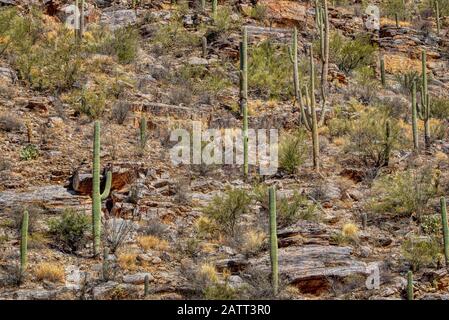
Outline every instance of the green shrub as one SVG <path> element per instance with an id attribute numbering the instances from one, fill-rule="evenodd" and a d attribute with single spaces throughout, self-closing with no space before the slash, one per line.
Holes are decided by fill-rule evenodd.
<path id="1" fill-rule="evenodd" d="M 431 107 L 430 109 L 432 118 L 443 119 L 449 119 L 449 99 L 445 97 L 431 97 L 430 100 Z"/>
<path id="2" fill-rule="evenodd" d="M 268 16 L 267 13 L 267 5 L 257 4 L 251 8 L 250 16 L 254 19 L 263 22 L 265 22 Z"/>
<path id="3" fill-rule="evenodd" d="M 217 283 L 208 286 L 203 290 L 204 298 L 207 300 L 233 300 L 238 298 L 238 294 L 237 291 L 226 283 Z"/>
<path id="4" fill-rule="evenodd" d="M 411 266 L 414 271 L 418 270 L 422 267 L 436 266 L 441 258 L 441 246 L 438 240 L 432 237 L 420 238 L 422 237 L 413 237 L 406 240 L 402 245 L 402 254 L 404 258 Z"/>
<path id="5" fill-rule="evenodd" d="M 370 65 L 374 63 L 376 48 L 375 46 L 371 45 L 369 37 L 365 35 L 356 35 L 354 40 L 348 39 L 339 33 L 337 32 L 331 33 L 329 50 L 330 60 L 337 64 L 337 65 L 341 71 L 348 73 L 355 69 Z"/>
<path id="6" fill-rule="evenodd" d="M 300 166 L 305 162 L 307 155 L 307 143 L 306 134 L 304 130 L 299 130 L 293 134 L 287 134 L 283 136 L 281 142 L 279 146 L 279 168 L 289 174 L 292 174 L 297 172 L 299 166 Z"/>
<path id="7" fill-rule="evenodd" d="M 388 142 L 386 138 L 386 122 L 388 118 L 386 114 L 375 109 L 371 109 L 366 112 L 362 112 L 359 118 L 352 122 L 347 143 L 345 146 L 344 150 L 360 158 L 366 166 L 370 166 L 379 167 L 384 165 L 386 160 L 386 151 L 388 147 L 392 152 L 400 147 L 401 143 L 400 138 L 400 129 L 396 121 L 390 121 L 390 137 Z"/>
<path id="8" fill-rule="evenodd" d="M 316 206 L 310 204 L 306 196 L 302 195 L 296 192 L 290 197 L 284 197 L 279 199 L 277 203 L 277 223 L 280 228 L 289 226 L 295 223 L 300 220 L 314 221 L 318 220 L 318 216 L 316 210 Z"/>
<path id="9" fill-rule="evenodd" d="M 284 98 L 291 97 L 292 91 L 292 67 L 286 46 L 273 43 L 268 40 L 262 42 L 249 50 L 248 65 L 248 80 L 250 92 L 254 92 L 259 96 L 267 98 Z"/>
<path id="10" fill-rule="evenodd" d="M 156 33 L 154 40 L 154 44 L 159 45 L 162 50 L 166 53 L 173 53 L 181 48 L 188 48 L 192 49 L 200 45 L 200 36 L 190 32 L 184 28 L 181 17 L 175 16 L 168 24 L 162 25 Z"/>
<path id="11" fill-rule="evenodd" d="M 409 170 L 402 172 L 398 172 L 392 175 L 382 177 L 375 181 L 373 188 L 374 197 L 371 200 L 368 205 L 371 210 L 378 213 L 389 213 L 393 215 L 406 216 L 414 214 L 420 216 L 428 211 L 427 204 L 429 200 L 437 195 L 437 187 L 439 183 L 439 177 L 436 171 L 428 167 L 421 170 Z"/>
<path id="12" fill-rule="evenodd" d="M 412 6 L 407 3 L 406 1 L 402 0 L 383 0 L 381 3 L 380 11 L 382 15 L 386 16 L 390 18 L 395 18 L 395 14 L 397 14 L 399 19 L 404 20 L 410 19 L 412 17 L 412 13 L 411 10 Z"/>
<path id="13" fill-rule="evenodd" d="M 37 147 L 35 145 L 31 144 L 30 144 L 26 146 L 20 151 L 20 159 L 23 161 L 33 160 L 37 158 L 39 156 L 39 152 Z"/>
<path id="14" fill-rule="evenodd" d="M 227 188 L 224 194 L 215 196 L 212 200 L 210 204 L 203 209 L 204 214 L 209 218 L 215 221 L 223 233 L 233 236 L 235 235 L 237 223 L 240 217 L 248 211 L 251 199 L 246 190 L 235 188 Z"/>
<path id="15" fill-rule="evenodd" d="M 217 11 L 217 15 L 214 21 L 214 30 L 218 32 L 223 33 L 227 32 L 231 30 L 239 30 L 241 27 L 241 23 L 240 19 L 236 21 L 234 20 L 233 19 L 232 15 L 233 13 L 231 7 L 227 6 L 220 6 L 220 7 Z"/>
<path id="16" fill-rule="evenodd" d="M 420 225 L 421 229 L 425 235 L 435 236 L 439 236 L 441 233 L 442 228 L 441 221 L 441 215 L 439 214 L 432 214 L 434 215 L 430 215 L 421 217 L 421 221 Z"/>
<path id="17" fill-rule="evenodd" d="M 368 103 L 372 101 L 377 95 L 380 88 L 380 82 L 376 79 L 375 74 L 375 70 L 369 66 L 365 66 L 357 69 L 356 72 L 355 77 L 357 92 L 364 101 Z"/>
<path id="18" fill-rule="evenodd" d="M 78 112 L 87 116 L 92 119 L 99 119 L 103 115 L 105 107 L 106 100 L 106 96 L 105 91 L 101 89 L 89 88 L 88 89 L 84 88 L 81 92 L 79 100 L 75 107 Z"/>
<path id="19" fill-rule="evenodd" d="M 120 28 L 114 31 L 114 39 L 113 44 L 114 50 L 119 62 L 126 64 L 133 62 L 136 59 L 139 38 L 139 34 L 137 29 L 132 26 Z"/>
<path id="20" fill-rule="evenodd" d="M 75 251 L 79 249 L 85 244 L 86 240 L 86 234 L 89 229 L 90 225 L 90 221 L 89 217 L 83 214 L 77 212 L 72 209 L 66 209 L 63 214 L 60 218 L 56 218 L 49 221 L 49 231 L 60 246 L 63 250 L 71 252 Z"/>

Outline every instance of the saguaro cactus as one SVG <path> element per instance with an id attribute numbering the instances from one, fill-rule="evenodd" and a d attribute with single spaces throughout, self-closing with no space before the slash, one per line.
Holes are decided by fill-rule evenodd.
<path id="1" fill-rule="evenodd" d="M 446 202 L 445 197 L 441 197 L 440 201 L 441 207 L 442 226 L 443 232 L 444 247 L 445 259 L 446 267 L 449 267 L 449 234 L 447 217 Z"/>
<path id="2" fill-rule="evenodd" d="M 202 37 L 202 54 L 203 58 L 206 58 L 207 56 L 207 39 L 206 37 Z"/>
<path id="3" fill-rule="evenodd" d="M 384 165 L 387 166 L 389 165 L 389 160 L 391 152 L 391 127 L 390 122 L 388 119 L 385 124 L 385 144 Z"/>
<path id="4" fill-rule="evenodd" d="M 438 1 L 435 1 L 436 20 L 437 32 L 438 37 L 440 34 L 441 29 L 440 14 L 439 5 Z"/>
<path id="5" fill-rule="evenodd" d="M 424 136 L 426 150 L 430 148 L 430 102 L 428 91 L 427 79 L 426 56 L 426 52 L 424 49 L 422 52 L 422 75 L 421 98 L 421 106 L 417 107 L 418 115 L 420 119 L 424 121 Z"/>
<path id="6" fill-rule="evenodd" d="M 217 0 L 212 0 L 212 11 L 213 19 L 216 19 L 217 17 Z"/>
<path id="7" fill-rule="evenodd" d="M 412 271 L 408 271 L 407 276 L 407 299 L 410 300 L 414 300 L 414 296 L 413 281 L 413 275 Z"/>
<path id="8" fill-rule="evenodd" d="M 317 26 L 319 30 L 320 40 L 320 56 L 322 64 L 321 81 L 321 93 L 323 101 L 326 101 L 327 85 L 328 72 L 329 60 L 329 28 L 328 9 L 327 0 L 322 0 L 323 6 L 321 9 L 316 8 L 317 16 Z M 316 1 L 316 6 L 318 6 L 318 1 Z"/>
<path id="9" fill-rule="evenodd" d="M 147 274 L 144 279 L 144 296 L 148 296 L 149 292 L 149 277 Z"/>
<path id="10" fill-rule="evenodd" d="M 279 281 L 278 276 L 278 249 L 277 234 L 276 211 L 276 194 L 275 187 L 269 187 L 269 209 L 270 215 L 269 219 L 270 235 L 270 256 L 271 262 L 272 282 L 273 292 L 276 296 L 278 292 Z"/>
<path id="11" fill-rule="evenodd" d="M 293 78 L 294 86 L 295 102 L 299 103 L 299 107 L 302 111 L 303 107 L 301 93 L 299 78 L 298 63 L 298 47 L 297 40 L 298 34 L 297 29 L 295 26 L 292 36 L 292 42 L 291 47 L 288 48 L 289 52 L 290 60 L 293 65 Z M 302 118 L 301 113 L 300 111 L 299 119 L 299 123 L 302 124 Z"/>
<path id="12" fill-rule="evenodd" d="M 111 186 L 112 178 L 112 174 L 109 170 L 106 175 L 106 182 L 105 187 L 103 193 L 100 194 L 100 122 L 96 120 L 94 126 L 93 158 L 93 165 L 92 198 L 92 213 L 93 235 L 93 250 L 95 256 L 99 254 L 100 247 L 101 227 L 101 201 L 107 198 L 109 194 Z"/>
<path id="13" fill-rule="evenodd" d="M 142 117 L 140 121 L 140 127 L 139 125 L 140 135 L 140 146 L 143 151 L 146 147 L 147 139 L 147 121 L 145 117 Z"/>
<path id="14" fill-rule="evenodd" d="M 22 276 L 26 269 L 27 265 L 27 250 L 28 236 L 29 214 L 27 210 L 25 210 L 23 214 L 21 229 L 20 253 L 20 277 Z"/>
<path id="15" fill-rule="evenodd" d="M 395 20 L 396 28 L 400 29 L 398 28 L 400 27 L 399 20 L 398 15 L 399 14 L 395 13 Z"/>
<path id="16" fill-rule="evenodd" d="M 416 83 L 414 80 L 412 87 L 412 125 L 413 139 L 414 149 L 418 151 L 419 146 L 418 137 L 418 132 L 417 119 L 418 115 L 417 110 L 416 89 Z"/>
<path id="17" fill-rule="evenodd" d="M 247 51 L 248 33 L 247 28 L 245 25 L 243 28 L 242 42 L 240 44 L 240 108 L 242 113 L 243 119 L 243 141 L 244 163 L 243 169 L 244 175 L 246 178 L 248 175 L 248 112 L 247 108 L 248 96 L 248 85 L 247 81 L 248 77 Z"/>
<path id="18" fill-rule="evenodd" d="M 384 88 L 386 86 L 385 69 L 385 63 L 383 55 L 380 59 L 380 67 L 381 79 L 381 83 Z"/>
<path id="19" fill-rule="evenodd" d="M 105 281 L 109 281 L 110 277 L 109 270 L 109 260 L 108 262 L 109 254 L 109 250 L 108 248 L 104 248 L 103 253 L 103 266 L 102 264 L 103 280 Z"/>
<path id="20" fill-rule="evenodd" d="M 80 17 L 80 21 L 79 26 L 80 26 L 78 35 L 80 39 L 82 39 L 84 30 L 84 13 L 85 1 L 83 0 L 81 0 Z"/>
<path id="21" fill-rule="evenodd" d="M 304 120 L 304 124 L 307 129 L 312 132 L 313 154 L 313 163 L 315 171 L 319 172 L 320 163 L 319 162 L 319 148 L 318 131 L 318 127 L 322 125 L 324 121 L 325 115 L 325 104 L 322 100 L 322 110 L 318 121 L 316 112 L 315 103 L 315 75 L 313 57 L 313 50 L 311 45 L 310 47 L 310 95 L 306 87 L 306 108 L 301 108 L 301 116 Z"/>

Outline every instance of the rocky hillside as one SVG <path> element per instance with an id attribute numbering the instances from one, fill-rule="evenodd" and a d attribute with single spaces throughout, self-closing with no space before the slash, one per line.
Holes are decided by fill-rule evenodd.
<path id="1" fill-rule="evenodd" d="M 239 0 L 217 1 L 107 0 L 64 1 L 48 0 L 38 6 L 27 0 L 0 0 L 0 299 L 412 299 L 449 299 L 448 288 L 449 235 L 444 242 L 445 217 L 443 213 L 449 191 L 449 103 L 448 50 L 449 6 L 446 0 L 335 1 Z M 241 129 L 246 121 L 250 129 L 279 129 L 278 168 L 274 174 L 263 176 L 251 158 L 247 175 L 242 164 L 174 164 L 172 149 L 178 142 L 175 128 L 192 132 L 194 122 L 204 129 Z M 278 273 L 273 272 L 271 256 L 277 246 Z M 74 4 L 84 7 L 79 29 Z M 380 9 L 379 29 L 371 27 L 377 16 L 373 7 Z M 242 66 L 243 48 L 247 48 L 247 73 Z M 269 201 L 269 190 L 275 190 L 276 205 Z M 199 143 L 204 153 L 207 142 Z M 278 290 L 273 289 L 278 274 Z"/>

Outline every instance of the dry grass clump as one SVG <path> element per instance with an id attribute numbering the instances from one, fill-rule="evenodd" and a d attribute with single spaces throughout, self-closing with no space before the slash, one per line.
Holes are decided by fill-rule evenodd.
<path id="1" fill-rule="evenodd" d="M 137 269 L 137 253 L 120 253 L 117 258 L 118 265 L 119 265 L 121 269 L 132 271 Z"/>
<path id="2" fill-rule="evenodd" d="M 155 236 L 149 235 L 147 236 L 141 236 L 138 238 L 138 242 L 142 249 L 144 250 L 148 250 L 153 249 L 163 251 L 168 250 L 169 246 L 169 243 L 165 240 L 159 238 Z"/>
<path id="3" fill-rule="evenodd" d="M 64 269 L 60 264 L 48 262 L 45 262 L 38 265 L 35 270 L 35 275 L 38 280 L 42 281 L 59 282 L 63 282 L 65 278 L 65 274 Z"/>

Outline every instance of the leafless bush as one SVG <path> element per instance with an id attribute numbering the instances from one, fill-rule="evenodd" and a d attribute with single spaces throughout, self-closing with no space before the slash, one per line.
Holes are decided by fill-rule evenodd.
<path id="1" fill-rule="evenodd" d="M 130 105 L 127 101 L 122 100 L 118 100 L 114 105 L 112 109 L 112 118 L 120 125 L 122 125 L 126 120 L 128 118 Z"/>
<path id="2" fill-rule="evenodd" d="M 134 222 L 118 218 L 113 218 L 108 220 L 104 224 L 104 233 L 105 239 L 112 254 L 116 252 L 119 247 L 126 241 L 129 235 L 133 229 L 133 223 Z"/>
<path id="3" fill-rule="evenodd" d="M 192 90 L 188 87 L 184 87 L 178 86 L 171 89 L 169 97 L 169 103 L 175 105 L 177 105 L 182 104 L 188 106 L 192 103 L 193 97 Z"/>
<path id="4" fill-rule="evenodd" d="M 173 187 L 175 194 L 175 201 L 178 203 L 183 204 L 187 204 L 191 201 L 190 188 L 190 183 L 189 179 L 178 179 L 173 186 Z"/>
<path id="5" fill-rule="evenodd" d="M 148 222 L 145 226 L 141 227 L 139 231 L 145 235 L 149 235 L 154 236 L 159 238 L 163 238 L 165 235 L 167 229 L 168 229 L 167 225 L 164 224 L 156 221 L 150 221 L 152 222 Z"/>

